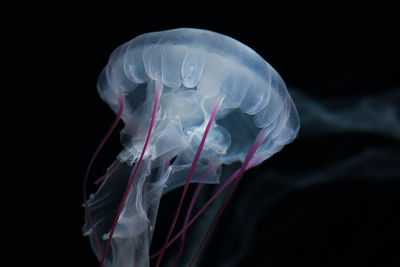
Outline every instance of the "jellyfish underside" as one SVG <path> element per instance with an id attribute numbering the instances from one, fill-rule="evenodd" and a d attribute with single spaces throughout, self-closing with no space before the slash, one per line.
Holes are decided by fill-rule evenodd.
<path id="1" fill-rule="evenodd" d="M 164 254 L 169 246 L 180 237 L 183 245 L 186 231 L 205 209 L 229 184 L 233 183 L 227 196 L 205 236 L 190 265 L 194 262 L 201 247 L 223 211 L 245 170 L 262 162 L 295 138 L 298 131 L 298 117 L 297 112 L 282 80 L 273 68 L 250 48 L 229 37 L 208 31 L 193 29 L 178 29 L 168 31 L 144 34 L 121 46 L 113 52 L 107 66 L 99 78 L 98 88 L 101 96 L 118 115 L 109 132 L 113 130 L 119 119 L 123 120 L 125 126 L 121 133 L 121 139 L 124 149 L 102 178 L 96 182 L 101 184 L 97 192 L 86 201 L 86 192 L 84 197 L 87 214 L 84 234 L 89 235 L 92 247 L 100 261 L 100 265 L 115 266 L 149 266 L 149 251 L 161 195 L 183 185 L 184 189 L 164 245 L 152 258 L 157 258 L 156 266 L 160 266 Z M 172 236 L 189 184 L 195 182 L 199 184 L 196 193 L 207 183 L 219 183 L 222 173 L 226 175 L 221 186 L 196 214 L 190 217 L 197 194 L 192 199 L 182 229 L 177 235 Z M 222 168 L 236 162 L 242 162 L 242 166 L 232 173 L 222 172 Z M 85 182 L 94 159 L 104 142 L 102 142 L 89 165 Z M 178 265 L 182 248 L 172 263 Z"/>

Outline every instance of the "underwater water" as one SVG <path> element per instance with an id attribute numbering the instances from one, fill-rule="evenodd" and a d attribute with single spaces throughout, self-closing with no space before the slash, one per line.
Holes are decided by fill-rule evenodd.
<path id="1" fill-rule="evenodd" d="M 248 5 L 252 10 L 245 14 L 241 4 L 236 15 L 225 7 L 223 19 L 220 12 L 213 17 L 210 7 L 196 16 L 194 8 L 184 13 L 181 5 L 173 15 L 166 8 L 163 16 L 155 13 L 156 7 L 141 9 L 120 6 L 127 14 L 109 10 L 102 14 L 95 11 L 92 5 L 86 11 L 80 6 L 46 7 L 44 15 L 29 11 L 32 16 L 15 17 L 23 27 L 9 27 L 13 35 L 5 38 L 7 45 L 16 46 L 17 51 L 10 51 L 14 64 L 7 68 L 16 74 L 11 87 L 4 85 L 4 92 L 14 92 L 16 97 L 4 96 L 4 131 L 17 139 L 5 139 L 13 152 L 4 166 L 12 169 L 3 175 L 4 216 L 5 260 L 2 266 L 99 266 L 99 262 L 81 228 L 85 221 L 82 206 L 82 180 L 91 155 L 112 122 L 115 115 L 96 93 L 96 81 L 110 54 L 117 46 L 142 33 L 181 27 L 205 28 L 231 36 L 253 48 L 277 70 L 285 82 L 299 112 L 301 127 L 297 138 L 278 153 L 259 166 L 246 172 L 194 266 L 400 266 L 400 218 L 399 214 L 400 192 L 400 107 L 399 29 L 397 21 L 391 22 L 380 19 L 373 3 L 374 12 L 363 18 L 360 11 L 350 12 L 348 21 L 339 13 L 333 12 L 329 17 L 330 6 L 320 10 L 311 8 L 305 13 L 295 8 L 292 17 L 287 6 L 281 9 L 266 9 L 261 6 Z M 161 199 L 150 253 L 156 252 L 163 244 L 183 189 L 175 189 Z M 182 262 L 192 257 L 222 200 L 218 199 L 188 232 Z M 92 182 L 103 174 L 121 150 L 119 126 L 97 158 L 90 178 Z M 168 266 L 179 249 L 179 242 L 166 251 L 161 266 Z M 212 195 L 217 186 L 204 186 L 199 205 Z M 98 188 L 91 182 L 87 193 L 93 193 Z M 195 186 L 190 186 L 186 200 L 193 194 Z M 144 20 L 142 14 L 147 14 L 149 19 Z M 384 14 L 385 18 L 398 18 Z M 252 13 L 258 9 L 261 14 Z M 177 228 L 182 222 L 180 217 Z"/>

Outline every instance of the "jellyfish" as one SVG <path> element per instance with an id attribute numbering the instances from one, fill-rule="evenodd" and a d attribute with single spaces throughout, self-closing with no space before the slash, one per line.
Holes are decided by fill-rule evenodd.
<path id="1" fill-rule="evenodd" d="M 170 245 L 180 238 L 182 247 L 170 266 L 178 265 L 187 230 L 193 223 L 216 198 L 230 185 L 228 192 L 191 262 L 185 262 L 185 266 L 192 265 L 246 170 L 259 164 L 279 151 L 296 137 L 299 129 L 298 113 L 283 81 L 277 72 L 259 55 L 249 47 L 232 38 L 212 31 L 188 28 L 169 30 L 143 34 L 117 48 L 111 55 L 108 63 L 98 79 L 98 93 L 117 115 L 113 124 L 100 144 L 91 160 L 85 176 L 84 187 L 84 204 L 86 215 L 82 233 L 88 237 L 101 266 L 149 266 L 151 258 L 160 266 Z M 104 175 L 94 182 L 99 185 L 97 192 L 87 197 L 88 174 L 95 158 L 120 119 L 125 123 L 120 135 L 123 149 Z M 162 195 L 182 185 L 183 191 L 164 244 L 154 255 L 149 254 L 159 205 Z M 193 216 L 193 206 L 204 184 L 217 184 L 221 182 L 220 188 Z M 196 183 L 197 187 L 193 195 L 181 230 L 172 237 L 190 183 Z M 239 166 L 234 171 L 228 166 Z"/>

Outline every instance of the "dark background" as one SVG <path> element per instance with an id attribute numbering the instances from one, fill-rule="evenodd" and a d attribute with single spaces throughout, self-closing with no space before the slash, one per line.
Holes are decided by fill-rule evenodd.
<path id="1" fill-rule="evenodd" d="M 142 33 L 181 27 L 204 28 L 228 35 L 253 48 L 277 70 L 290 88 L 298 88 L 317 101 L 350 97 L 357 98 L 400 86 L 399 58 L 400 32 L 389 7 L 364 14 L 362 8 L 347 12 L 333 10 L 329 7 L 316 7 L 300 9 L 291 5 L 277 8 L 252 5 L 250 9 L 221 10 L 199 3 L 200 12 L 193 12 L 193 6 L 176 7 L 175 13 L 161 7 L 144 9 L 121 6 L 116 9 L 112 6 L 103 14 L 92 8 L 55 6 L 43 15 L 23 16 L 24 26 L 13 34 L 19 51 L 24 48 L 22 65 L 27 74 L 13 80 L 16 85 L 24 83 L 13 98 L 19 107 L 27 107 L 20 115 L 18 111 L 11 125 L 18 142 L 12 158 L 18 158 L 11 167 L 24 180 L 14 179 L 17 193 L 9 202 L 12 231 L 6 230 L 6 237 L 10 236 L 11 266 L 27 266 L 36 263 L 40 266 L 96 266 L 97 262 L 87 240 L 83 238 L 80 229 L 83 223 L 82 194 L 83 176 L 91 155 L 115 116 L 97 94 L 96 81 L 110 54 L 116 47 Z M 249 243 L 250 249 L 237 266 L 399 266 L 400 235 L 398 210 L 400 183 L 397 179 L 361 179 L 352 175 L 339 180 L 310 186 L 287 195 L 269 207 L 256 226 L 257 236 Z M 238 196 L 251 186 L 251 178 L 264 175 L 272 169 L 289 175 L 304 171 L 312 171 L 330 162 L 341 159 L 372 144 L 399 149 L 399 139 L 367 133 L 346 133 L 312 137 L 301 137 L 301 131 L 298 139 L 265 164 L 250 172 L 239 189 Z M 101 153 L 93 168 L 92 180 L 103 172 L 120 150 L 117 131 Z M 203 266 L 218 266 L 218 247 L 227 245 L 217 239 L 207 250 Z M 246 214 L 238 216 L 233 209 L 241 200 L 237 196 L 221 221 L 221 225 L 229 225 L 232 213 L 246 222 Z"/>

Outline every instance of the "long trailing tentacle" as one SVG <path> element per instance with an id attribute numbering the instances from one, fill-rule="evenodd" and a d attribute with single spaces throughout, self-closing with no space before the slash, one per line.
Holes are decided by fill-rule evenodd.
<path id="1" fill-rule="evenodd" d="M 264 141 L 268 135 L 268 131 L 264 129 L 260 131 L 250 149 L 249 150 L 236 178 L 229 192 L 219 210 L 202 241 L 198 249 L 189 266 L 191 267 L 195 261 L 205 243 L 220 217 L 223 211 L 227 205 L 231 197 L 242 177 L 249 164 L 252 157 L 255 153 L 259 147 Z"/>
<path id="2" fill-rule="evenodd" d="M 167 249 L 167 245 L 177 221 L 183 202 L 185 196 L 192 177 L 198 161 L 206 139 L 210 128 L 219 109 L 223 100 L 223 96 L 218 97 L 215 103 L 209 120 L 204 133 L 201 141 L 197 150 L 188 175 L 181 197 L 179 204 L 176 211 L 168 234 L 157 260 L 156 267 L 159 267 L 161 261 L 166 249 Z"/>
<path id="3" fill-rule="evenodd" d="M 266 139 L 268 132 L 264 129 L 261 130 L 256 139 L 253 143 L 246 156 L 247 164 L 245 160 L 240 168 L 234 172 L 214 194 L 199 210 L 193 217 L 190 221 L 186 223 L 183 227 L 174 237 L 170 239 L 166 247 L 170 246 L 179 238 L 184 235 L 187 230 L 209 206 L 222 192 L 223 190 L 239 177 L 240 173 L 243 172 L 259 163 L 259 160 L 256 158 L 252 158 L 257 149 L 262 143 Z M 151 259 L 160 255 L 161 251 L 160 250 L 151 255 Z M 233 194 L 234 188 L 232 192 Z"/>
<path id="4" fill-rule="evenodd" d="M 185 228 L 186 227 L 188 223 L 196 201 L 204 185 L 203 183 L 198 183 L 200 184 L 197 184 L 195 191 L 193 195 L 188 209 L 184 219 L 183 228 Z M 186 231 L 184 231 L 181 237 L 181 241 L 180 248 L 178 254 L 175 259 L 171 267 L 173 267 L 177 265 L 182 254 L 183 253 L 184 245 L 186 237 Z"/>
<path id="5" fill-rule="evenodd" d="M 123 208 L 128 195 L 130 189 L 133 183 L 140 166 L 148 144 L 153 128 L 160 99 L 162 92 L 162 83 L 156 81 L 155 88 L 155 94 L 154 98 L 153 111 L 151 120 L 146 139 L 139 159 L 125 189 L 121 202 L 119 206 L 112 226 L 109 234 L 107 243 L 103 254 L 101 258 L 100 265 L 101 267 L 104 266 L 104 262 L 108 251 L 110 247 L 112 238 L 114 232 L 121 212 Z"/>
<path id="6" fill-rule="evenodd" d="M 229 179 L 226 180 L 222 186 L 218 188 L 218 189 L 210 199 L 206 202 L 186 225 L 172 238 L 171 238 L 166 247 L 168 248 L 170 246 L 179 238 L 185 234 L 185 233 L 188 229 L 198 218 L 207 208 L 222 192 L 225 188 L 231 184 L 236 178 L 238 174 L 240 169 L 238 169 L 231 175 Z M 152 259 L 156 257 L 161 254 L 161 249 L 151 255 L 150 259 Z"/>
<path id="7" fill-rule="evenodd" d="M 92 166 L 100 151 L 116 127 L 121 118 L 123 110 L 123 101 L 121 98 L 117 98 L 119 105 L 119 109 L 117 114 L 111 126 L 97 147 L 91 158 L 85 173 L 83 185 L 83 197 L 84 205 L 89 224 L 90 224 L 91 229 L 100 257 L 102 257 L 102 252 L 99 240 L 95 230 L 95 228 L 91 214 L 90 210 L 89 209 L 87 198 L 87 192 L 86 194 L 88 181 L 90 171 L 91 171 Z"/>

